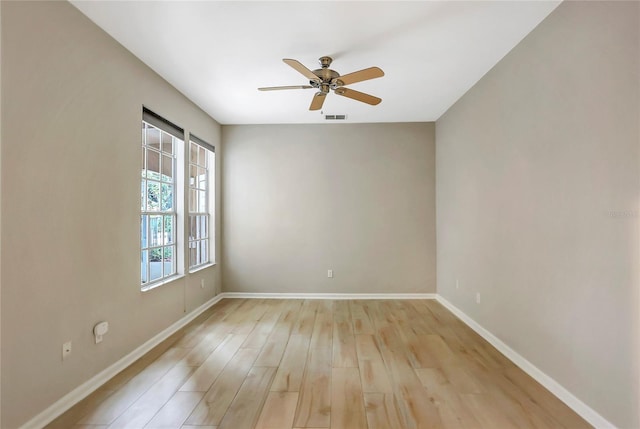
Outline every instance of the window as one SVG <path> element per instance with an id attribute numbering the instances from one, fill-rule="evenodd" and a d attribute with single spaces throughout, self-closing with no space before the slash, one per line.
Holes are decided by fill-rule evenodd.
<path id="1" fill-rule="evenodd" d="M 143 289 L 147 289 L 176 274 L 179 267 L 178 237 L 181 230 L 178 223 L 179 207 L 177 202 L 182 194 L 180 190 L 180 166 L 178 159 L 182 149 L 184 131 L 144 108 L 142 127 L 141 209 L 140 227 L 141 235 L 141 284 Z"/>
<path id="2" fill-rule="evenodd" d="M 215 170 L 215 152 L 214 147 L 191 134 L 189 146 L 189 268 L 194 269 L 212 262 L 211 235 L 211 208 L 212 200 L 211 196 L 213 188 L 212 183 Z"/>

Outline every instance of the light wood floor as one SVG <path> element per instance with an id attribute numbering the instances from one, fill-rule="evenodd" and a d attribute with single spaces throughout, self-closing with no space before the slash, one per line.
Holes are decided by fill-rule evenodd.
<path id="1" fill-rule="evenodd" d="M 296 428 L 369 429 L 392 428 L 587 428 L 587 423 L 434 300 L 364 300 L 360 301 L 225 299 L 201 315 L 192 323 L 125 370 L 51 424 L 47 428 L 173 428 L 193 429 Z"/>

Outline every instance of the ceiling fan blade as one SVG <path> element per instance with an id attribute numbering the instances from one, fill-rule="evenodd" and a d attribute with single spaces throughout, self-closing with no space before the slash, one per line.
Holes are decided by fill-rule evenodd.
<path id="1" fill-rule="evenodd" d="M 327 94 L 322 92 L 317 92 L 314 96 L 311 103 L 309 110 L 313 111 L 321 109 L 325 100 Z"/>
<path id="2" fill-rule="evenodd" d="M 354 83 L 372 79 L 377 78 L 384 76 L 384 72 L 380 68 L 376 67 L 372 67 L 365 69 L 344 75 L 337 78 L 335 82 L 341 82 L 338 84 L 344 85 L 348 85 Z"/>
<path id="3" fill-rule="evenodd" d="M 382 101 L 380 98 L 364 93 L 347 88 L 337 88 L 334 90 L 335 94 L 339 95 L 372 105 L 377 105 Z"/>
<path id="4" fill-rule="evenodd" d="M 318 76 L 317 76 L 310 70 L 298 61 L 294 59 L 283 59 L 284 62 L 309 79 L 310 80 L 319 80 Z"/>
<path id="5" fill-rule="evenodd" d="M 313 88 L 312 86 L 308 85 L 298 85 L 296 86 L 288 86 L 268 87 L 264 87 L 258 88 L 258 90 L 263 91 L 283 90 L 298 89 L 309 89 Z"/>

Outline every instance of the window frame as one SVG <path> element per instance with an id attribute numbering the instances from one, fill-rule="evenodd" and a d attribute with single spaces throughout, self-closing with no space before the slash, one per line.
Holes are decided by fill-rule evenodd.
<path id="1" fill-rule="evenodd" d="M 139 283 L 141 291 L 147 291 L 176 279 L 184 273 L 184 252 L 182 248 L 184 241 L 184 162 L 184 130 L 147 109 L 143 107 L 142 130 L 142 165 L 140 177 L 140 185 L 141 197 L 139 224 L 140 240 L 139 239 L 140 269 Z M 149 210 L 148 202 L 149 183 L 157 183 L 159 191 L 157 210 Z M 151 253 L 160 249 L 160 276 L 151 280 L 151 261 Z M 156 242 L 152 241 L 152 218 L 157 216 L 161 218 L 161 232 L 160 237 Z M 171 208 L 163 210 L 163 184 L 167 188 L 173 185 Z M 149 163 L 149 153 L 156 154 L 158 159 L 156 177 L 150 176 Z M 156 148 L 148 140 L 148 131 L 151 127 L 159 132 L 159 139 Z M 164 162 L 167 158 L 171 159 L 171 168 L 172 180 L 165 180 Z M 163 150 L 166 136 L 170 137 L 172 151 L 170 154 Z M 165 273 L 167 249 L 171 249 L 170 269 Z M 171 237 L 166 238 L 167 219 L 171 219 Z M 144 271 L 142 264 L 146 265 Z"/>
<path id="2" fill-rule="evenodd" d="M 205 141 L 190 133 L 188 141 L 188 154 L 186 162 L 188 170 L 187 180 L 188 196 L 186 215 L 187 219 L 187 260 L 189 272 L 194 272 L 215 264 L 215 230 L 214 226 L 215 216 L 215 188 L 216 158 L 215 147 Z M 200 235 L 202 223 L 198 221 L 198 217 L 205 220 L 206 234 Z M 198 195 L 204 192 L 204 202 L 193 201 L 193 197 Z M 206 249 L 206 260 L 201 260 L 203 244 Z M 204 179 L 199 179 L 199 170 L 204 170 Z M 192 157 L 195 146 L 196 160 Z M 194 250 L 197 260 L 193 260 Z M 204 162 L 200 161 L 204 153 Z M 196 175 L 192 174 L 195 169 Z"/>

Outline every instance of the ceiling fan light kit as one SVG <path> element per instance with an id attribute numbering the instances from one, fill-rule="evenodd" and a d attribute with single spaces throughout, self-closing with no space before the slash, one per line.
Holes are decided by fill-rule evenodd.
<path id="1" fill-rule="evenodd" d="M 270 87 L 257 88 L 261 91 L 300 89 L 309 89 L 314 88 L 318 90 L 312 99 L 309 110 L 314 111 L 321 109 L 327 94 L 332 91 L 337 95 L 342 96 L 371 105 L 377 105 L 382 101 L 380 98 L 344 87 L 351 84 L 384 76 L 384 72 L 378 67 L 372 67 L 341 76 L 338 72 L 329 68 L 332 62 L 332 57 L 324 56 L 319 59 L 321 68 L 312 71 L 295 59 L 283 59 L 284 62 L 309 79 L 309 85 L 301 85 Z"/>

